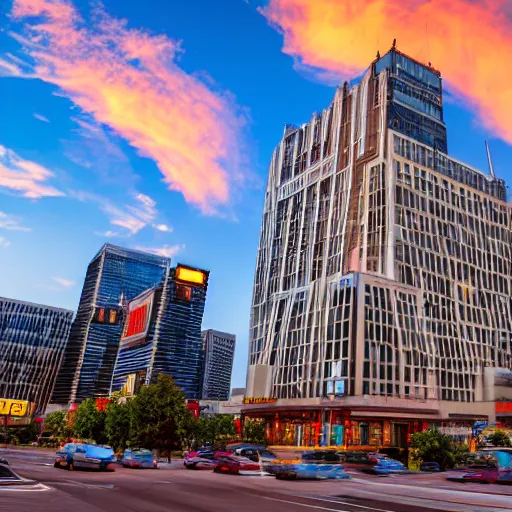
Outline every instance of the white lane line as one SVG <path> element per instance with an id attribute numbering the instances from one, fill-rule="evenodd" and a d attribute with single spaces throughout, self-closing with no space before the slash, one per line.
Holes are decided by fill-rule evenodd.
<path id="1" fill-rule="evenodd" d="M 307 499 L 329 502 L 334 503 L 338 503 L 355 507 L 381 512 L 394 512 L 387 509 L 383 509 L 372 507 L 365 506 L 351 503 L 338 500 L 329 499 L 322 497 L 315 497 L 307 496 Z"/>
<path id="2" fill-rule="evenodd" d="M 51 490 L 51 488 L 43 484 L 38 484 L 29 488 L 21 486 L 19 487 L 9 487 L 11 488 L 4 487 L 0 487 L 0 493 L 3 492 L 38 492 L 47 491 Z"/>
<path id="3" fill-rule="evenodd" d="M 283 503 L 291 504 L 300 506 L 310 508 L 322 510 L 330 512 L 352 512 L 346 509 L 336 509 L 330 508 L 314 505 L 302 503 L 294 501 L 280 499 L 276 498 L 268 497 L 263 496 L 264 499 L 275 501 Z"/>

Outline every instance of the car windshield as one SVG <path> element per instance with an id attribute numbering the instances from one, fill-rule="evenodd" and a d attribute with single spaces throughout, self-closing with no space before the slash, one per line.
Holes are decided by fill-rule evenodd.
<path id="1" fill-rule="evenodd" d="M 112 448 L 105 447 L 101 446 L 91 445 L 87 445 L 83 447 L 86 449 L 86 453 L 88 457 L 99 458 L 108 458 L 114 455 Z"/>

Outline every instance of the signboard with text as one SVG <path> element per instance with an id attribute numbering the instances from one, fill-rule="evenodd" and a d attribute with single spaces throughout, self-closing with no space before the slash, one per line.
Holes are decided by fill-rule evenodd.
<path id="1" fill-rule="evenodd" d="M 34 404 L 24 400 L 16 400 L 12 399 L 0 398 L 0 416 L 12 416 L 21 417 L 28 416 L 32 414 L 34 408 Z"/>
<path id="2" fill-rule="evenodd" d="M 271 397 L 244 397 L 243 402 L 243 404 L 262 404 L 273 403 L 277 402 L 277 398 Z"/>

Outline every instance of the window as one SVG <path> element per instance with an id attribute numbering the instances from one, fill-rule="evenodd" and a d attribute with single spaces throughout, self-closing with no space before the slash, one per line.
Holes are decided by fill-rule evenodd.
<path id="1" fill-rule="evenodd" d="M 175 293 L 176 299 L 181 300 L 190 301 L 191 299 L 191 294 L 192 290 L 191 287 L 178 284 L 176 286 L 176 291 Z"/>

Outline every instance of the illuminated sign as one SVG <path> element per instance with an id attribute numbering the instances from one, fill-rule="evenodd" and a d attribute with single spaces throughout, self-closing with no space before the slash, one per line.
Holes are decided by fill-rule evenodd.
<path id="1" fill-rule="evenodd" d="M 176 270 L 176 279 L 185 282 L 192 283 L 200 285 L 204 285 L 206 281 L 206 274 L 200 271 L 187 268 L 186 267 L 178 266 Z"/>
<path id="2" fill-rule="evenodd" d="M 118 323 L 118 311 L 114 309 L 107 308 L 101 307 L 96 307 L 93 319 L 93 323 L 99 324 L 114 325 Z"/>
<path id="3" fill-rule="evenodd" d="M 497 401 L 496 404 L 496 415 L 508 415 L 512 416 L 512 401 Z"/>
<path id="4" fill-rule="evenodd" d="M 243 402 L 243 404 L 262 404 L 273 403 L 277 402 L 277 398 L 271 397 L 244 397 Z"/>
<path id="5" fill-rule="evenodd" d="M 120 348 L 125 348 L 128 346 L 132 346 L 143 340 L 146 336 L 149 328 L 154 299 L 154 290 L 133 300 L 129 304 L 122 335 L 121 337 Z"/>
<path id="6" fill-rule="evenodd" d="M 31 415 L 34 409 L 34 405 L 27 401 L 21 400 L 16 400 L 0 398 L 0 415 L 21 417 Z"/>

